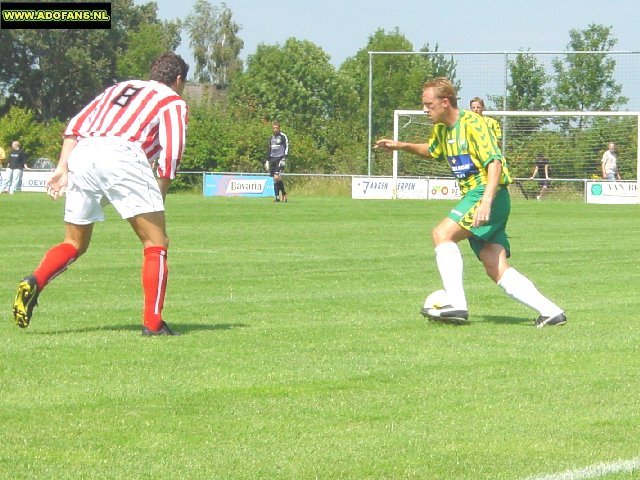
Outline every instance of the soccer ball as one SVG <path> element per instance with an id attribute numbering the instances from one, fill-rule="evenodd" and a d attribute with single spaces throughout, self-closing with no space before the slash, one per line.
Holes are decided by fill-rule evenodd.
<path id="1" fill-rule="evenodd" d="M 445 290 L 441 290 L 434 291 L 434 292 L 428 295 L 424 303 L 424 309 L 437 308 L 441 308 L 449 304 L 449 300 Z"/>

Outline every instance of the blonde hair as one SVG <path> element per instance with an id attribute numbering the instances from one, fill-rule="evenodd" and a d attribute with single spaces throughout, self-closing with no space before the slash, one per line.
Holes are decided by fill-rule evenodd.
<path id="1" fill-rule="evenodd" d="M 458 107 L 457 102 L 457 93 L 455 88 L 449 79 L 442 77 L 438 77 L 426 82 L 423 86 L 423 90 L 429 88 L 433 89 L 436 97 L 440 99 L 448 99 L 453 107 L 456 108 Z"/>

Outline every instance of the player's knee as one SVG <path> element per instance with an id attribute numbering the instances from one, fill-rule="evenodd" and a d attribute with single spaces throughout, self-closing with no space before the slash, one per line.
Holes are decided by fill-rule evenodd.
<path id="1" fill-rule="evenodd" d="M 452 241 L 446 229 L 444 229 L 440 224 L 433 229 L 431 233 L 433 244 L 435 247 L 445 242 Z"/>
<path id="2" fill-rule="evenodd" d="M 170 241 L 169 242 L 169 237 L 165 235 L 166 236 L 156 239 L 153 243 L 155 244 L 152 246 L 160 246 L 166 248 L 164 249 L 168 249 Z"/>

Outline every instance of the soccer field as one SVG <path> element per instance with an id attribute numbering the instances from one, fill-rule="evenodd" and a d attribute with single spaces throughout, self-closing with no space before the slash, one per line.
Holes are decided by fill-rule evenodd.
<path id="1" fill-rule="evenodd" d="M 45 250 L 62 239 L 62 202 L 52 203 L 41 193 L 0 197 L 0 284 L 5 314 L 0 330 L 0 478 L 13 479 L 514 479 L 640 479 L 640 336 L 637 261 L 640 257 L 637 206 L 514 201 L 510 226 L 513 265 L 567 311 L 567 326 L 536 329 L 532 323 L 536 314 L 510 299 L 488 279 L 467 245 L 462 245 L 471 324 L 457 327 L 426 322 L 418 312 L 427 293 L 440 288 L 429 232 L 453 203 L 420 201 L 357 201 L 342 197 L 291 197 L 289 204 L 273 204 L 270 200 L 211 198 L 186 193 L 168 197 L 170 275 L 164 319 L 184 336 L 144 338 L 140 335 L 142 295 L 140 283 L 141 247 L 131 228 L 108 208 L 108 221 L 97 225 L 89 252 L 43 290 L 30 327 L 22 331 L 12 322 L 11 309 L 17 281 L 35 268 Z"/>

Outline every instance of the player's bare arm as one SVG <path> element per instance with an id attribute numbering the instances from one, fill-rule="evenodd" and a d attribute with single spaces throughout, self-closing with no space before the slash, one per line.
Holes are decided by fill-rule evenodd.
<path id="1" fill-rule="evenodd" d="M 502 172 L 502 165 L 500 161 L 494 159 L 487 167 L 488 178 L 484 193 L 479 205 L 474 215 L 473 226 L 476 227 L 481 225 L 489 221 L 491 213 L 491 206 L 497 190 Z"/>
<path id="2" fill-rule="evenodd" d="M 162 195 L 163 201 L 166 201 L 166 196 L 168 192 L 171 183 L 171 179 L 167 178 L 158 178 L 157 181 Z"/>
<path id="3" fill-rule="evenodd" d="M 374 149 L 381 149 L 387 151 L 399 150 L 403 151 L 427 158 L 431 158 L 428 148 L 428 144 L 424 143 L 417 144 L 415 143 L 401 142 L 389 139 L 381 139 L 375 142 Z"/>
<path id="4" fill-rule="evenodd" d="M 54 200 L 55 200 L 64 193 L 64 189 L 66 188 L 68 179 L 68 159 L 71 152 L 77 144 L 77 138 L 74 136 L 65 136 L 60 155 L 58 164 L 52 175 L 48 180 L 46 184 L 46 189 L 49 196 Z"/>

